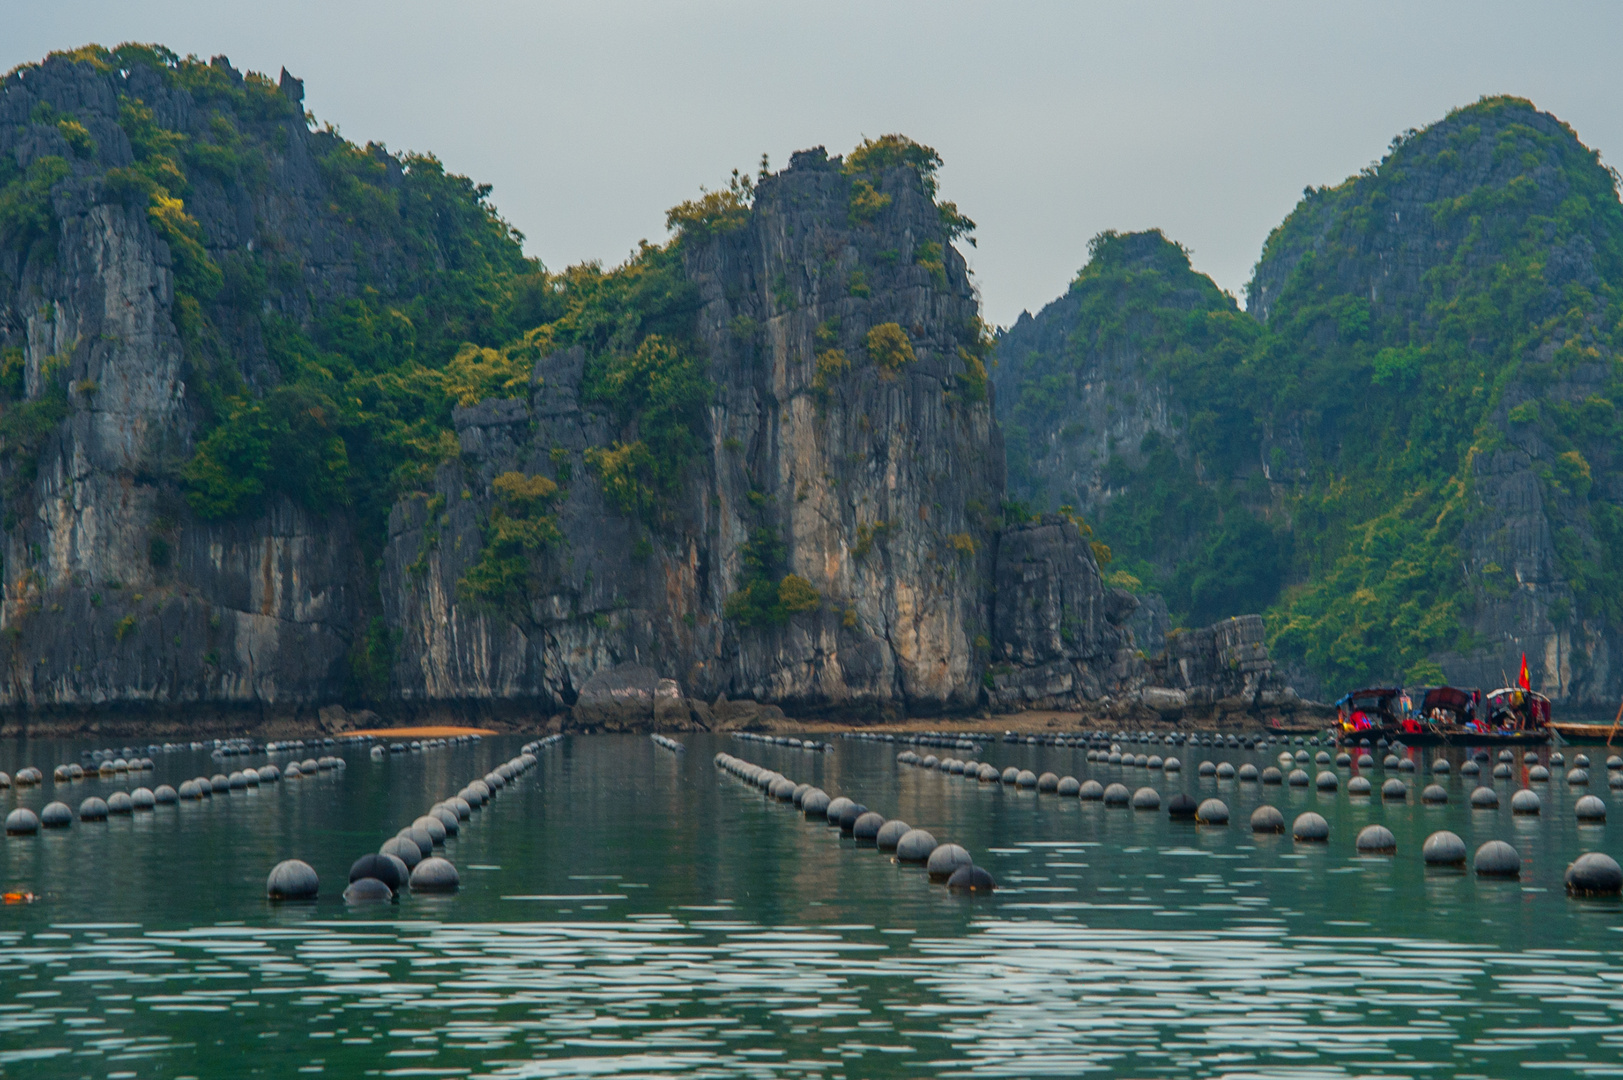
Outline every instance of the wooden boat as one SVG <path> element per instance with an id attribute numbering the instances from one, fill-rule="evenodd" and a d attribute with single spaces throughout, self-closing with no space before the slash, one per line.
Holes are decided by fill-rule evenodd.
<path id="1" fill-rule="evenodd" d="M 1570 742 L 1612 746 L 1615 740 L 1619 745 L 1623 745 L 1623 703 L 1620 703 L 1618 713 L 1612 724 L 1565 723 L 1551 722 L 1550 727 L 1563 741 Z"/>
<path id="2" fill-rule="evenodd" d="M 1418 708 L 1413 708 L 1411 696 L 1400 688 L 1370 688 L 1352 692 L 1336 704 L 1342 718 L 1343 740 L 1383 737 L 1410 745 L 1439 745 L 1530 746 L 1547 744 L 1550 737 L 1549 699 L 1536 692 L 1512 688 L 1498 689 L 1484 698 L 1480 691 L 1447 686 L 1426 688 Z"/>
<path id="3" fill-rule="evenodd" d="M 1565 742 L 1600 745 L 1623 745 L 1623 730 L 1613 724 L 1602 723 L 1552 722 L 1549 728 Z"/>

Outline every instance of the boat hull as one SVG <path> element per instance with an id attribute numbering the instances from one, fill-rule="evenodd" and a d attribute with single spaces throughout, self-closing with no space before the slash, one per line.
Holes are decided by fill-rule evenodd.
<path id="1" fill-rule="evenodd" d="M 1541 746 L 1550 743 L 1549 731 L 1527 731 L 1507 733 L 1447 732 L 1430 731 L 1410 732 L 1395 728 L 1372 728 L 1356 733 L 1343 735 L 1342 743 L 1354 742 L 1367 737 L 1372 743 L 1384 736 L 1389 742 L 1398 741 L 1408 746 Z"/>
<path id="2" fill-rule="evenodd" d="M 1623 745 L 1623 730 L 1611 724 L 1557 723 L 1551 725 L 1564 741 L 1571 743 L 1609 745 L 1614 741 Z"/>

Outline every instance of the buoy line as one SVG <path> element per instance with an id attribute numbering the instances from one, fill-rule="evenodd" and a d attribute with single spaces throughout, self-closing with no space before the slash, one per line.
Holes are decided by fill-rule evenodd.
<path id="1" fill-rule="evenodd" d="M 650 735 L 650 739 L 658 746 L 669 751 L 676 753 L 684 753 L 686 749 L 685 745 L 679 741 L 656 733 Z"/>
<path id="2" fill-rule="evenodd" d="M 732 737 L 738 740 L 768 744 L 814 752 L 827 752 L 833 749 L 832 744 L 812 739 L 806 739 L 790 736 L 769 736 L 748 732 L 733 732 Z"/>
<path id="3" fill-rule="evenodd" d="M 897 864 L 924 864 L 931 881 L 944 881 L 953 892 L 984 893 L 993 891 L 997 886 L 990 873 L 975 865 L 967 850 L 956 844 L 938 843 L 933 834 L 896 819 L 889 819 L 844 795 L 833 799 L 822 789 L 788 779 L 783 774 L 723 752 L 715 754 L 715 767 L 761 790 L 765 796 L 779 803 L 792 803 L 809 821 L 821 820 L 863 845 L 871 843 L 880 851 L 892 851 Z"/>
<path id="4" fill-rule="evenodd" d="M 351 866 L 343 899 L 350 904 L 394 901 L 405 887 L 420 893 L 445 893 L 457 891 L 461 880 L 454 864 L 434 851 L 459 834 L 474 812 L 538 764 L 537 753 L 559 742 L 563 735 L 555 735 L 526 744 L 520 753 L 459 790 L 455 796 L 437 802 L 381 846 L 377 853 L 360 856 Z M 267 878 L 267 897 L 273 901 L 312 900 L 319 894 L 319 879 L 314 869 L 304 860 L 288 859 L 278 863 Z"/>
<path id="5" fill-rule="evenodd" d="M 968 779 L 1146 811 L 1162 807 L 1161 793 L 1147 785 L 1134 790 L 1119 782 L 1108 784 L 1011 766 L 1000 770 L 990 763 L 924 754 L 907 749 L 896 756 L 897 763 Z M 1279 765 L 1291 770 L 1288 779 L 1278 766 L 1259 771 L 1254 764 L 1201 761 L 1197 770 L 1199 778 L 1316 788 L 1323 795 L 1340 791 L 1342 778 L 1329 767 L 1352 768 L 1351 753 L 1322 750 L 1310 755 L 1306 748 L 1278 753 Z M 1576 896 L 1605 895 L 1612 879 L 1604 861 L 1611 857 L 1591 851 L 1568 869 L 1568 892 Z M 1177 772 L 1182 768 L 1177 758 L 1135 754 L 1118 743 L 1088 750 L 1089 763 Z M 1167 805 L 1169 817 L 1217 826 L 1229 823 L 1229 809 L 1220 798 L 1198 801 L 1179 791 Z M 1514 846 L 1492 839 L 1481 846 L 1473 863 L 1481 877 L 1518 877 L 1522 861 Z M 1446 829 L 1428 837 L 1421 856 L 1428 865 L 1464 865 L 1465 843 Z M 1374 824 L 1361 828 L 1353 844 L 1363 856 L 1393 855 L 1398 847 L 1393 833 L 1384 825 Z M 1310 811 L 1299 814 L 1289 830 L 1298 843 L 1328 842 L 1329 825 L 1322 815 Z M 1599 796 L 1584 794 L 1574 802 L 1573 813 L 1580 827 L 1593 828 L 1606 820 L 1607 806 Z M 1279 808 L 1264 802 L 1250 816 L 1253 832 L 1284 833 L 1286 820 Z M 1530 786 L 1515 791 L 1510 806 L 1514 814 L 1539 814 L 1542 800 Z M 1389 776 L 1381 785 L 1383 803 L 1408 803 L 1411 786 L 1399 776 Z M 1588 784 L 1589 756 L 1578 753 L 1564 776 L 1570 788 L 1580 789 Z M 1497 809 L 1500 795 L 1492 787 L 1476 786 L 1469 797 L 1473 809 Z M 1462 780 L 1476 778 L 1491 755 L 1478 748 L 1458 770 Z M 1449 802 L 1448 789 L 1435 781 L 1420 791 L 1420 805 L 1439 806 Z M 1418 773 L 1416 761 L 1389 752 L 1380 766 L 1389 773 Z M 1611 755 L 1606 763 L 1611 788 L 1623 787 L 1623 756 Z M 1373 788 L 1367 776 L 1353 775 L 1346 784 L 1349 797 L 1369 796 Z M 1434 780 L 1446 780 L 1455 772 L 1448 759 L 1437 757 L 1426 768 Z M 1528 769 L 1529 782 L 1549 782 L 1549 770 L 1535 765 Z M 1507 749 L 1498 756 L 1506 777 L 1513 757 Z M 1374 769 L 1373 756 L 1361 753 L 1358 768 Z M 1558 751 L 1549 758 L 1558 770 L 1566 763 Z M 1320 770 L 1311 779 L 1305 766 L 1310 763 Z M 1529 752 L 1523 763 L 1537 759 Z M 1389 747 L 1404 750 L 1400 742 Z"/>

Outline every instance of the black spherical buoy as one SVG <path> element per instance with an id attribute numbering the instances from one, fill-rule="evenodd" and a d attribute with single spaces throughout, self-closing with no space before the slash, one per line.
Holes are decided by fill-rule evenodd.
<path id="1" fill-rule="evenodd" d="M 1197 823 L 1211 825 L 1226 825 L 1229 821 L 1229 810 L 1227 806 L 1221 799 L 1210 798 L 1201 802 L 1197 808 L 1196 817 Z"/>
<path id="2" fill-rule="evenodd" d="M 374 877 L 363 877 L 356 879 L 352 879 L 343 893 L 343 898 L 346 903 L 352 904 L 386 902 L 392 901 L 395 897 L 395 891 L 386 883 Z"/>
<path id="3" fill-rule="evenodd" d="M 151 810 L 155 806 L 156 800 L 154 792 L 144 787 L 139 787 L 129 794 L 133 809 L 137 811 Z"/>
<path id="4" fill-rule="evenodd" d="M 1241 765 L 1237 772 L 1238 779 L 1243 782 L 1257 782 L 1260 776 L 1259 771 L 1255 765 L 1249 762 Z"/>
<path id="5" fill-rule="evenodd" d="M 1519 877 L 1521 870 L 1521 859 L 1516 849 L 1508 843 L 1498 840 L 1490 840 L 1479 847 L 1475 855 L 1474 866 L 1475 873 L 1480 876 L 1495 877 Z"/>
<path id="6" fill-rule="evenodd" d="M 397 836 L 417 845 L 422 858 L 426 858 L 432 855 L 434 845 L 432 837 L 420 827 L 413 825 L 400 831 Z"/>
<path id="7" fill-rule="evenodd" d="M 913 828 L 906 822 L 900 819 L 891 819 L 884 822 L 878 830 L 874 838 L 876 846 L 882 851 L 896 851 L 899 839 Z"/>
<path id="8" fill-rule="evenodd" d="M 1381 791 L 1382 798 L 1386 800 L 1406 800 L 1408 793 L 1408 787 L 1401 779 L 1394 777 L 1384 782 Z"/>
<path id="9" fill-rule="evenodd" d="M 1197 802 L 1189 795 L 1182 792 L 1177 792 L 1168 801 L 1168 810 L 1170 818 L 1182 820 L 1191 820 L 1195 818 L 1198 806 Z"/>
<path id="10" fill-rule="evenodd" d="M 1448 792 L 1442 785 L 1436 784 L 1426 785 L 1421 794 L 1422 803 L 1433 804 L 1440 804 L 1448 802 Z"/>
<path id="11" fill-rule="evenodd" d="M 448 834 L 444 824 L 437 818 L 430 815 L 424 815 L 413 820 L 412 829 L 420 829 L 427 834 L 430 840 L 431 846 L 437 846 L 443 844 Z"/>
<path id="12" fill-rule="evenodd" d="M 1015 783 L 1018 787 L 1026 789 L 1035 788 L 1038 778 L 1034 772 L 1030 770 L 1020 770 L 1017 774 Z"/>
<path id="13" fill-rule="evenodd" d="M 938 845 L 933 835 L 924 830 L 914 828 L 899 837 L 896 849 L 896 857 L 899 862 L 923 864 L 927 862 L 931 853 Z"/>
<path id="14" fill-rule="evenodd" d="M 1371 793 L 1372 787 L 1370 780 L 1363 776 L 1354 776 L 1348 782 L 1347 791 L 1350 796 L 1366 796 Z"/>
<path id="15" fill-rule="evenodd" d="M 985 870 L 971 864 L 958 867 L 947 880 L 948 889 L 956 893 L 990 893 L 996 889 L 994 878 Z"/>
<path id="16" fill-rule="evenodd" d="M 267 896 L 273 900 L 313 899 L 318 893 L 318 877 L 313 868 L 302 860 L 290 859 L 278 863 L 271 872 L 267 880 Z"/>
<path id="17" fill-rule="evenodd" d="M 418 864 L 423 859 L 423 853 L 420 847 L 412 840 L 397 836 L 384 843 L 380 849 L 380 854 L 387 855 L 392 855 L 400 860 L 408 869 Z"/>
<path id="18" fill-rule="evenodd" d="M 1470 802 L 1473 808 L 1482 809 L 1496 809 L 1499 805 L 1499 796 L 1495 789 L 1485 786 L 1480 786 L 1473 790 L 1470 797 Z"/>
<path id="19" fill-rule="evenodd" d="M 1267 804 L 1261 804 L 1253 812 L 1250 819 L 1252 831 L 1258 833 L 1284 833 L 1285 823 L 1282 813 L 1274 806 Z"/>
<path id="20" fill-rule="evenodd" d="M 806 818 L 817 818 L 826 817 L 826 813 L 832 801 L 826 792 L 819 788 L 813 788 L 802 796 L 801 808 Z"/>
<path id="21" fill-rule="evenodd" d="M 31 809 L 20 807 L 11 811 L 7 816 L 5 826 L 8 835 L 31 835 L 37 833 L 40 827 L 40 818 Z"/>
<path id="22" fill-rule="evenodd" d="M 1607 809 L 1603 800 L 1593 795 L 1585 795 L 1576 802 L 1574 808 L 1575 815 L 1578 820 L 1588 822 L 1605 821 Z"/>
<path id="23" fill-rule="evenodd" d="M 459 886 L 459 875 L 452 862 L 440 857 L 430 857 L 419 862 L 412 870 L 409 880 L 410 887 L 415 892 L 454 892 Z"/>
<path id="24" fill-rule="evenodd" d="M 835 827 L 839 826 L 841 816 L 849 806 L 856 805 L 851 799 L 841 796 L 831 800 L 825 809 L 825 816 L 828 824 Z"/>
<path id="25" fill-rule="evenodd" d="M 1357 835 L 1355 845 L 1359 853 L 1374 854 L 1388 854 L 1396 852 L 1396 840 L 1391 831 L 1383 825 L 1371 824 L 1364 827 Z"/>
<path id="26" fill-rule="evenodd" d="M 1581 856 L 1568 867 L 1563 878 L 1568 893 L 1576 896 L 1617 895 L 1623 888 L 1623 870 L 1613 858 L 1601 852 L 1591 852 Z"/>
<path id="27" fill-rule="evenodd" d="M 1134 809 L 1152 811 L 1160 810 L 1161 799 L 1157 790 L 1152 787 L 1145 786 L 1134 791 L 1131 797 L 1131 804 Z"/>
<path id="28" fill-rule="evenodd" d="M 1105 805 L 1116 807 L 1124 807 L 1129 805 L 1131 796 L 1125 785 L 1118 783 L 1113 783 L 1104 789 L 1102 798 Z"/>
<path id="29" fill-rule="evenodd" d="M 853 823 L 851 834 L 858 843 L 876 843 L 878 834 L 885 823 L 885 818 L 876 812 L 868 811 L 859 816 Z"/>
<path id="30" fill-rule="evenodd" d="M 1218 764 L 1216 770 L 1216 776 L 1220 779 L 1233 779 L 1236 775 L 1236 771 L 1235 766 L 1231 763 L 1226 761 Z"/>
<path id="31" fill-rule="evenodd" d="M 1429 865 L 1462 865 L 1466 858 L 1466 847 L 1463 840 L 1456 834 L 1447 830 L 1440 830 L 1429 835 L 1423 845 L 1422 853 L 1424 862 Z"/>
<path id="32" fill-rule="evenodd" d="M 1080 782 L 1074 777 L 1068 775 L 1059 779 L 1055 788 L 1056 794 L 1066 797 L 1077 797 L 1080 791 Z"/>
<path id="33" fill-rule="evenodd" d="M 409 871 L 399 858 L 380 854 L 367 854 L 356 860 L 350 868 L 348 879 L 351 883 L 364 879 L 375 879 L 380 881 L 392 890 L 397 890 L 407 883 Z"/>
<path id="34" fill-rule="evenodd" d="M 59 801 L 53 801 L 44 807 L 40 812 L 39 819 L 41 825 L 46 828 L 66 828 L 71 826 L 73 818 L 73 812 L 67 804 Z"/>
<path id="35" fill-rule="evenodd" d="M 1261 783 L 1265 785 L 1280 785 L 1283 781 L 1283 775 L 1279 768 L 1271 765 L 1264 768 L 1260 775 Z"/>
<path id="36" fill-rule="evenodd" d="M 1297 841 L 1306 842 L 1323 842 L 1328 840 L 1329 827 L 1325 818 L 1314 812 L 1304 812 L 1295 819 L 1292 829 L 1293 838 Z"/>
<path id="37" fill-rule="evenodd" d="M 853 802 L 841 811 L 838 821 L 838 825 L 842 834 L 847 836 L 852 835 L 855 823 L 860 817 L 868 812 L 868 808 L 862 804 Z"/>
<path id="38" fill-rule="evenodd" d="M 1538 814 L 1541 809 L 1541 802 L 1538 795 L 1530 789 L 1524 788 L 1514 793 L 1511 800 L 1511 810 L 1517 814 Z"/>
<path id="39" fill-rule="evenodd" d="M 172 786 L 166 784 L 157 786 L 153 793 L 154 802 L 159 805 L 171 805 L 177 803 L 179 797 L 176 791 Z"/>
<path id="40" fill-rule="evenodd" d="M 963 866 L 972 865 L 972 860 L 967 851 L 959 845 L 949 843 L 937 846 L 930 854 L 927 860 L 927 871 L 931 880 L 940 881 L 948 879 L 956 870 Z"/>
<path id="41" fill-rule="evenodd" d="M 1078 791 L 1078 798 L 1083 801 L 1097 801 L 1102 800 L 1105 788 L 1098 780 L 1090 779 L 1081 784 Z"/>
<path id="42" fill-rule="evenodd" d="M 107 803 L 99 797 L 91 796 L 82 801 L 78 814 L 80 821 L 93 822 L 106 821 L 109 811 Z"/>

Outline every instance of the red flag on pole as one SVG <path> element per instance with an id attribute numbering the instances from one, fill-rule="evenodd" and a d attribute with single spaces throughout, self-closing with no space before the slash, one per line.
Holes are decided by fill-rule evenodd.
<path id="1" fill-rule="evenodd" d="M 1526 656 L 1523 652 L 1521 660 L 1520 674 L 1518 682 L 1520 687 L 1524 690 L 1530 690 L 1530 680 Z"/>

